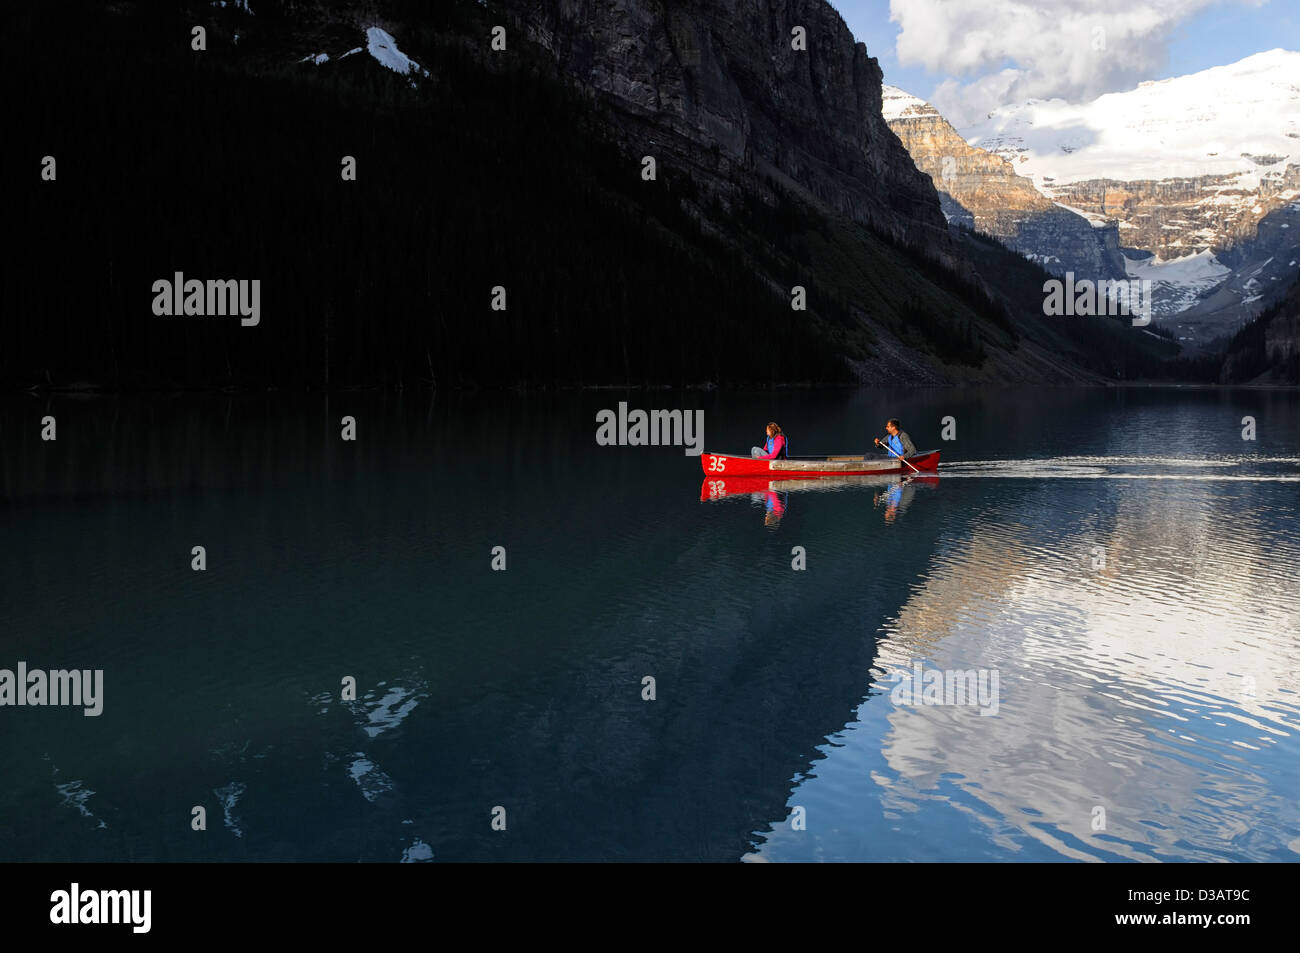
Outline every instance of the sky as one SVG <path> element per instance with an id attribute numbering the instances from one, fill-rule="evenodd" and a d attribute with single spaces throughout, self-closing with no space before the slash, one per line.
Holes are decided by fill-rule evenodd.
<path id="1" fill-rule="evenodd" d="M 1076 103 L 1135 87 L 1140 81 L 1164 79 L 1234 62 L 1250 55 L 1279 47 L 1300 51 L 1300 3 L 1295 0 L 828 0 L 883 69 L 884 81 L 932 102 L 958 129 L 976 122 L 997 106 L 1033 98 L 1062 98 Z"/>

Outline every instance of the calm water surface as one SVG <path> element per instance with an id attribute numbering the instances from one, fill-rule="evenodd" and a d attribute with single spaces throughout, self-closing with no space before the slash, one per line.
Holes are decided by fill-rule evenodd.
<path id="1" fill-rule="evenodd" d="M 653 392 L 514 397 L 357 395 L 0 400 L 0 667 L 104 669 L 104 713 L 95 719 L 69 708 L 0 707 L 0 859 L 9 860 L 1188 860 L 1300 860 L 1300 394 L 1278 390 L 1005 390 L 727 394 Z M 896 415 L 920 446 L 944 451 L 938 481 L 877 479 L 757 488 L 703 478 L 699 462 L 677 448 L 596 446 L 595 413 L 625 398 L 634 408 L 704 407 L 708 449 L 746 452 L 771 418 L 788 430 L 796 453 L 858 451 Z M 993 704 L 907 704 L 917 671 L 996 673 Z M 338 439 L 343 414 L 357 417 L 357 442 Z M 57 417 L 57 442 L 39 440 L 43 415 Z M 208 830 L 190 830 L 193 806 L 206 807 Z M 190 570 L 194 545 L 207 548 L 207 571 Z M 507 571 L 490 570 L 493 546 L 506 548 Z M 940 440 L 942 417 L 955 417 L 957 440 Z M 356 678 L 357 700 L 340 700 L 343 677 Z M 493 807 L 506 808 L 507 830 L 491 830 Z M 1255 418 L 1257 440 L 1242 440 L 1244 416 Z M 655 700 L 642 700 L 644 676 L 655 678 Z"/>

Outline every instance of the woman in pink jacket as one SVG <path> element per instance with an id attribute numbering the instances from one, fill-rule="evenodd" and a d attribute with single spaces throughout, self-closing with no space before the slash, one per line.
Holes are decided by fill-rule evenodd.
<path id="1" fill-rule="evenodd" d="M 787 440 L 780 427 L 774 422 L 769 422 L 766 428 L 767 438 L 765 448 L 754 447 L 751 451 L 752 458 L 761 459 L 784 459 L 788 458 Z"/>

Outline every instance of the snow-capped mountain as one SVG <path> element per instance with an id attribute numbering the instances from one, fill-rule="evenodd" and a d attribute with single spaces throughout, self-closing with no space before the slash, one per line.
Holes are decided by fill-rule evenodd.
<path id="1" fill-rule="evenodd" d="M 1207 343 L 1268 306 L 1291 285 L 1300 265 L 1300 53 L 1278 49 L 1191 75 L 1153 82 L 1077 105 L 1058 100 L 1034 101 L 1001 107 L 977 125 L 957 131 L 927 102 L 894 87 L 885 86 L 881 113 L 922 170 L 931 176 L 950 221 L 972 225 L 1057 272 L 1092 278 L 1128 277 L 1152 280 L 1154 315 L 1187 343 Z"/>
<path id="2" fill-rule="evenodd" d="M 1004 157 L 967 144 L 934 106 L 896 87 L 884 85 L 882 99 L 882 115 L 908 151 L 918 168 L 930 176 L 949 222 L 962 224 L 994 237 L 1057 274 L 1072 273 L 1094 279 L 1123 279 L 1127 275 L 1116 228 L 1103 222 L 1095 224 L 1079 213 L 1063 207 L 1042 193 L 1028 177 L 1018 175 L 1012 163 Z"/>
<path id="3" fill-rule="evenodd" d="M 1172 79 L 1141 83 L 1135 90 L 1104 95 L 1088 103 L 1072 104 L 1060 100 L 1036 101 L 1001 107 L 977 125 L 960 130 L 968 143 L 1011 159 L 1018 173 L 1031 177 L 1044 192 L 1063 192 L 1071 186 L 1099 180 L 1128 181 L 1211 178 L 1228 205 L 1236 193 L 1278 187 L 1290 166 L 1300 162 L 1300 53 L 1278 49 L 1245 58 L 1239 62 Z"/>
<path id="4" fill-rule="evenodd" d="M 1129 274 L 1156 281 L 1156 317 L 1185 324 L 1179 335 L 1194 342 L 1265 307 L 1288 287 L 1296 274 L 1295 202 L 1300 196 L 1300 52 L 1274 49 L 1225 66 L 1154 82 L 1077 105 L 1058 100 L 1034 101 L 1002 107 L 977 124 L 960 131 L 968 144 L 1005 158 L 1043 194 L 1099 223 L 1117 223 L 1121 246 L 1139 252 L 1130 256 Z"/>

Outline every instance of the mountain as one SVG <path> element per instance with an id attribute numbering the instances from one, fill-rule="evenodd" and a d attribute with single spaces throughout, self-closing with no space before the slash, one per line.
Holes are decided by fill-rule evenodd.
<path id="1" fill-rule="evenodd" d="M 1192 304 L 1173 314 L 1167 325 L 1178 337 L 1190 333 L 1203 341 L 1213 335 L 1222 335 L 1249 321 L 1251 316 L 1270 306 L 1295 278 L 1300 264 L 1300 204 L 1299 200 L 1274 209 L 1259 219 L 1252 239 L 1239 242 L 1215 254 L 1208 251 L 1170 263 L 1158 263 L 1150 269 L 1158 290 L 1168 273 L 1184 263 L 1197 262 L 1209 272 L 1202 281 L 1191 278 L 1171 282 L 1172 293 L 1166 292 L 1172 299 L 1179 291 Z M 1134 262 L 1129 270 L 1141 273 L 1141 263 Z"/>
<path id="2" fill-rule="evenodd" d="M 1150 83 L 1080 104 L 1039 100 L 1005 106 L 960 133 L 970 145 L 1005 158 L 1045 196 L 1096 221 L 1116 223 L 1122 248 L 1129 249 L 1129 274 L 1158 282 L 1155 309 L 1158 320 L 1184 326 L 1179 335 L 1204 343 L 1276 300 L 1296 274 L 1290 242 L 1278 239 L 1291 223 L 1271 217 L 1300 197 L 1300 53 L 1275 48 L 1228 65 Z"/>
<path id="3" fill-rule="evenodd" d="M 1094 224 L 1076 211 L 1064 208 L 1043 194 L 1031 179 L 1018 174 L 1008 158 L 967 144 L 954 127 L 929 103 L 888 84 L 884 88 L 882 113 L 891 130 L 896 134 L 920 170 L 931 177 L 949 221 L 965 225 L 992 236 L 1059 275 L 1069 272 L 1093 279 L 1126 279 L 1125 261 L 1118 247 L 1118 232 L 1113 224 Z"/>
<path id="4" fill-rule="evenodd" d="M 329 3 L 297 0 L 234 4 L 120 0 L 110 5 L 58 1 L 15 9 L 11 27 L 14 64 L 42 95 L 13 101 L 14 228 L 27 237 L 10 264 L 23 279 L 0 288 L 6 313 L 40 316 L 7 329 L 0 353 L 0 383 L 28 388 L 340 387 L 419 384 L 462 387 L 682 384 L 1056 382 L 1167 375 L 1171 342 L 1118 321 L 1047 319 L 1042 313 L 1043 269 L 998 245 L 947 227 L 935 189 L 883 121 L 880 68 L 824 0 L 730 3 L 576 0 Z M 179 272 L 198 280 L 259 279 L 262 317 L 255 328 L 216 314 L 156 315 L 152 285 Z M 76 70 L 44 51 L 51 35 L 80 53 Z M 30 155 L 58 159 L 56 180 L 33 174 Z M 195 25 L 207 31 L 204 50 L 190 46 Z M 806 30 L 807 49 L 790 47 L 794 28 Z M 504 26 L 505 50 L 490 46 L 494 28 Z"/>
<path id="5" fill-rule="evenodd" d="M 881 115 L 881 70 L 830 4 L 822 0 L 761 0 L 660 3 L 652 0 L 500 0 L 496 7 L 552 56 L 559 67 L 591 93 L 618 101 L 622 133 L 639 146 L 647 145 L 647 126 L 655 132 L 655 145 L 676 161 L 687 163 L 710 190 L 729 191 L 728 178 L 739 169 L 759 180 L 767 176 L 899 241 L 946 256 L 948 239 L 932 188 L 889 131 Z M 807 50 L 792 49 L 792 30 L 805 29 Z"/>

